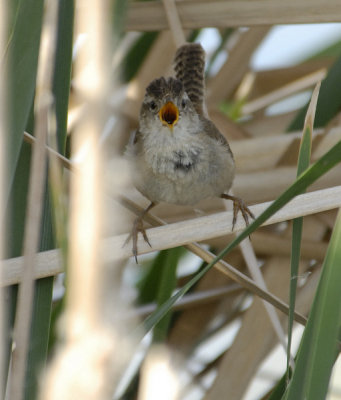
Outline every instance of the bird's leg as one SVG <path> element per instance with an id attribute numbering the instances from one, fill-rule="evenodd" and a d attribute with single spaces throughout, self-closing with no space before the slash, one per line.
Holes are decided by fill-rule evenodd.
<path id="1" fill-rule="evenodd" d="M 222 198 L 233 201 L 233 214 L 232 229 L 233 231 L 236 221 L 239 210 L 241 212 L 247 227 L 249 224 L 249 216 L 254 219 L 256 219 L 254 215 L 251 211 L 245 204 L 242 199 L 231 195 L 225 194 L 223 193 L 221 196 Z"/>
<path id="2" fill-rule="evenodd" d="M 149 206 L 134 220 L 133 227 L 131 232 L 125 242 L 124 245 L 126 245 L 130 240 L 132 237 L 133 244 L 132 251 L 135 258 L 136 264 L 137 262 L 137 242 L 138 232 L 142 233 L 144 239 L 148 244 L 151 248 L 152 247 L 150 243 L 143 225 L 143 219 L 147 212 L 156 205 L 154 202 L 151 202 Z"/>

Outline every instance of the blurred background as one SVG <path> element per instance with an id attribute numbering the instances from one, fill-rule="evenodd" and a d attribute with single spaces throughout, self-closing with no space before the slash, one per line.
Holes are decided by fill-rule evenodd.
<path id="1" fill-rule="evenodd" d="M 301 398 L 285 397 L 286 349 L 288 318 L 282 311 L 266 308 L 257 290 L 289 304 L 290 281 L 297 278 L 296 311 L 307 318 L 312 306 L 340 205 L 341 163 L 310 185 L 306 192 L 320 191 L 315 200 L 290 209 L 278 219 L 260 228 L 222 260 L 243 274 L 241 281 L 218 268 L 211 268 L 168 312 L 152 322 L 146 318 L 206 267 L 208 251 L 218 255 L 243 228 L 241 222 L 234 233 L 228 225 L 224 235 L 203 229 L 232 210 L 223 199 L 207 199 L 192 207 L 161 204 L 152 210 L 152 219 L 146 218 L 146 226 L 173 225 L 148 230 L 152 248 L 139 239 L 138 265 L 132 256 L 130 242 L 123 246 L 137 214 L 150 203 L 132 185 L 124 152 L 130 136 L 138 127 L 139 111 L 146 86 L 156 77 L 173 75 L 172 65 L 179 38 L 201 43 L 206 53 L 206 99 L 209 116 L 229 142 L 235 157 L 237 171 L 232 191 L 251 207 L 275 200 L 295 181 L 302 133 L 308 104 L 316 84 L 322 81 L 311 140 L 311 164 L 340 142 L 341 19 L 333 8 L 310 6 L 308 0 L 290 6 L 287 13 L 261 2 L 255 13 L 253 2 L 243 1 L 245 9 L 227 10 L 228 2 L 156 1 L 76 2 L 66 1 L 7 2 L 6 29 L 2 43 L 2 73 L 6 78 L 8 116 L 6 123 L 6 179 L 3 192 L 1 222 L 5 228 L 1 274 L 3 312 L 2 399 L 118 399 L 247 400 Z M 302 215 L 304 219 L 297 276 L 290 276 L 292 253 L 292 220 Z M 337 360 L 331 374 L 321 379 L 321 386 L 328 388 L 327 400 L 341 399 L 341 365 Z M 304 330 L 301 320 L 294 322 L 291 353 L 295 358 Z M 206 256 L 197 256 L 186 244 L 198 241 Z M 184 234 L 176 222 L 187 221 Z M 211 216 L 198 226 L 195 221 L 205 216 Z M 326 336 L 322 346 L 335 344 Z M 252 278 L 251 286 L 244 285 L 246 278 Z M 328 370 L 322 362 L 315 367 Z M 333 349 L 334 362 L 339 352 Z M 340 252 L 339 242 L 334 253 Z"/>

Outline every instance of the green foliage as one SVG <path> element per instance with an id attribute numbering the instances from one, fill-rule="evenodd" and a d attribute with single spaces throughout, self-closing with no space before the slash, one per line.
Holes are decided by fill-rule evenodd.
<path id="1" fill-rule="evenodd" d="M 130 50 L 125 58 L 123 62 L 122 73 L 123 74 L 122 78 L 124 82 L 127 82 L 134 78 L 147 54 L 150 49 L 158 36 L 158 32 L 148 32 L 142 34 L 135 43 Z"/>
<path id="2" fill-rule="evenodd" d="M 298 353 L 295 367 L 292 379 L 284 396 L 284 400 L 293 399 L 300 399 L 319 400 L 325 398 L 328 388 L 332 368 L 339 352 L 339 345 L 341 322 L 341 293 L 340 289 L 341 277 L 341 212 L 339 212 L 331 239 L 328 248 L 327 254 L 323 264 L 321 276 L 305 330 Z"/>
<path id="3" fill-rule="evenodd" d="M 149 262 L 144 266 L 145 272 L 142 272 L 142 276 L 137 285 L 138 292 L 137 303 L 140 304 L 146 304 L 155 301 L 157 297 L 158 287 L 162 278 L 163 265 L 164 261 L 167 257 L 167 250 L 161 251 Z"/>
<path id="4" fill-rule="evenodd" d="M 58 31 L 56 49 L 56 59 L 53 80 L 53 90 L 55 99 L 55 103 L 57 130 L 57 138 L 59 150 L 62 154 L 64 153 L 67 133 L 67 115 L 70 84 L 72 52 L 73 26 L 73 22 L 74 6 L 73 1 L 65 0 L 59 1 Z M 47 359 L 50 329 L 52 296 L 54 277 L 41 279 L 36 282 L 32 319 L 31 336 L 28 358 L 28 364 L 30 367 L 27 371 L 25 393 L 25 399 L 37 398 L 38 380 L 42 369 L 45 365 Z M 55 247 L 55 241 L 53 225 L 52 202 L 51 193 L 48 187 L 47 179 L 44 200 L 44 207 L 41 232 L 41 238 L 40 251 L 48 250 Z M 62 196 L 61 192 L 58 196 Z"/>
<path id="5" fill-rule="evenodd" d="M 176 287 L 177 280 L 176 275 L 177 267 L 180 260 L 186 252 L 182 247 L 159 252 L 152 262 L 148 270 L 148 271 L 138 285 L 139 289 L 139 303 L 156 302 L 159 306 L 170 298 Z M 154 328 L 154 341 L 164 341 L 167 335 L 172 314 L 169 313 L 157 323 Z"/>
<path id="6" fill-rule="evenodd" d="M 71 76 L 72 60 L 73 29 L 74 9 L 74 4 L 73 0 L 61 0 L 59 5 L 58 26 L 58 31 L 56 53 L 56 60 L 53 78 L 53 90 L 55 101 L 55 107 L 57 127 L 58 150 L 61 154 L 65 154 L 67 134 L 67 118 Z"/>
<path id="7" fill-rule="evenodd" d="M 287 382 L 289 378 L 290 379 L 292 375 L 292 371 L 290 367 L 286 374 L 284 374 L 275 387 L 271 392 L 271 394 L 265 397 L 264 400 L 281 400 L 284 394 L 287 386 Z"/>
<path id="8" fill-rule="evenodd" d="M 31 156 L 31 146 L 26 143 L 22 143 L 24 129 L 32 133 L 34 129 L 33 102 L 42 19 L 42 15 L 44 2 L 20 1 L 11 4 L 11 12 L 8 45 L 5 62 L 8 72 L 9 123 L 8 160 L 9 181 L 10 186 L 7 216 L 7 229 L 9 233 L 7 251 L 7 257 L 19 256 L 21 252 L 25 226 L 26 208 Z M 53 284 L 54 278 L 39 279 L 36 283 L 33 308 L 27 371 L 24 398 L 33 399 L 37 397 L 38 379 L 46 361 L 49 335 Z M 59 15 L 58 38 L 53 86 L 55 97 L 57 132 L 59 150 L 64 153 L 65 145 L 69 88 L 70 86 L 73 19 L 73 1 L 63 0 L 59 2 Z M 56 245 L 53 230 L 51 200 L 46 178 L 44 204 L 39 251 L 51 249 Z M 12 330 L 14 319 L 15 307 L 8 316 L 8 333 Z M 11 290 L 9 295 L 11 304 L 15 304 L 16 296 L 16 291 Z M 8 348 L 12 347 L 10 335 L 8 335 Z"/>
<path id="9" fill-rule="evenodd" d="M 53 284 L 54 279 L 49 277 L 49 278 L 40 279 L 36 282 L 32 316 L 29 349 L 27 364 L 29 367 L 26 372 L 26 381 L 25 386 L 24 399 L 36 399 L 38 393 L 40 373 L 44 370 L 47 358 L 48 343 L 50 326 L 52 296 Z"/>
<path id="10" fill-rule="evenodd" d="M 303 217 L 300 217 L 293 220 L 292 235 L 291 260 L 290 276 L 289 307 L 288 330 L 287 357 L 287 378 L 289 379 L 291 352 L 292 330 L 293 326 L 296 296 L 297 285 L 301 246 L 303 223 Z M 297 169 L 297 178 L 309 167 L 311 154 L 313 122 L 315 113 L 318 90 L 318 86 L 314 92 L 307 114 L 303 134 L 300 145 Z"/>
<path id="11" fill-rule="evenodd" d="M 8 34 L 5 57 L 3 63 L 7 73 L 7 90 L 8 122 L 9 134 L 6 141 L 7 151 L 8 175 L 5 199 L 8 197 L 13 180 L 23 138 L 23 132 L 26 127 L 33 100 L 35 85 L 42 20 L 44 0 L 29 0 L 25 1 L 15 0 L 7 2 L 8 6 L 9 17 Z"/>
<path id="12" fill-rule="evenodd" d="M 119 40 L 123 35 L 124 30 L 126 13 L 127 13 L 128 3 L 127 1 L 115 1 L 112 3 L 113 19 L 112 23 L 113 31 L 113 35 L 112 35 L 114 43 L 113 44 L 114 50 L 116 49 L 119 43 Z"/>
<path id="13" fill-rule="evenodd" d="M 333 58 L 339 58 L 341 54 L 341 40 L 338 40 L 338 41 L 323 49 L 314 54 L 306 60 L 305 61 L 318 59 L 335 57 Z"/>
<path id="14" fill-rule="evenodd" d="M 241 99 L 233 102 L 222 102 L 219 107 L 221 112 L 229 117 L 231 120 L 236 121 L 242 116 L 242 109 L 245 103 L 245 99 Z"/>
<path id="15" fill-rule="evenodd" d="M 341 56 L 329 70 L 327 76 L 322 83 L 320 91 L 318 104 L 316 109 L 315 124 L 316 127 L 323 127 L 339 113 L 341 108 L 341 92 L 339 89 L 340 85 L 341 65 Z M 303 125 L 308 105 L 299 112 L 297 116 L 287 129 L 290 131 L 300 130 Z"/>

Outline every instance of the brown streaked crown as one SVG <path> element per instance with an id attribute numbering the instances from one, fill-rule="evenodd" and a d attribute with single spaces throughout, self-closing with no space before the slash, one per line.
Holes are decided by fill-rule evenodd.
<path id="1" fill-rule="evenodd" d="M 149 85 L 146 90 L 146 94 L 153 96 L 159 99 L 165 98 L 168 96 L 171 98 L 175 98 L 181 96 L 184 91 L 183 85 L 181 81 L 177 79 L 173 78 L 167 78 L 161 77 L 161 78 L 153 80 Z"/>
<path id="2" fill-rule="evenodd" d="M 203 114 L 204 92 L 205 85 L 204 80 L 205 53 L 201 45 L 197 43 L 190 43 L 182 46 L 177 50 L 174 61 L 174 67 L 177 79 L 183 83 L 184 89 L 192 102 L 196 110 L 199 114 Z"/>

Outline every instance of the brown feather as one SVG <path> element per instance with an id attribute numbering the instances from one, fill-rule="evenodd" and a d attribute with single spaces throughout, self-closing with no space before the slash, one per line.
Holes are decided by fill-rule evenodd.
<path id="1" fill-rule="evenodd" d="M 174 61 L 174 67 L 177 79 L 181 81 L 187 94 L 192 102 L 197 112 L 202 115 L 203 113 L 204 96 L 205 90 L 204 77 L 205 57 L 205 53 L 201 45 L 197 43 L 190 43 L 182 46 L 177 50 Z"/>

